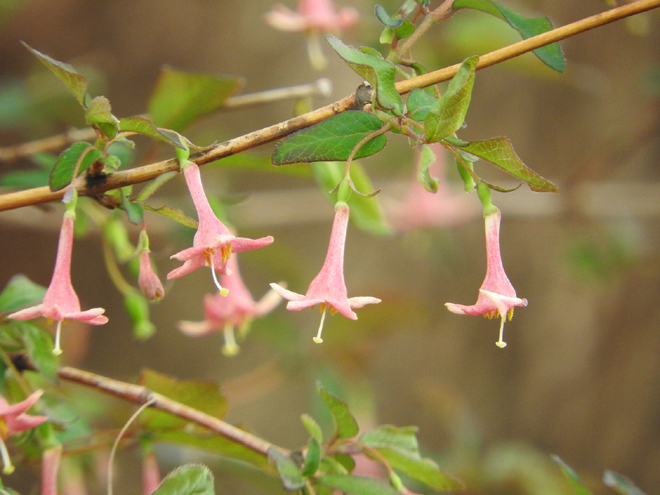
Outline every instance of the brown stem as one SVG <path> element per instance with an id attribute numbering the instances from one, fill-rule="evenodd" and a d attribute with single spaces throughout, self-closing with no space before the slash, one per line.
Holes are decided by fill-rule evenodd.
<path id="1" fill-rule="evenodd" d="M 274 446 L 262 439 L 235 427 L 223 421 L 166 397 L 141 386 L 123 382 L 74 368 L 65 366 L 58 369 L 58 378 L 84 385 L 93 388 L 138 405 L 143 405 L 152 401 L 150 407 L 169 413 L 207 428 L 212 431 L 259 454 L 268 456 L 268 449 Z M 276 447 L 284 453 L 288 455 L 285 449 Z"/>
<path id="2" fill-rule="evenodd" d="M 202 153 L 191 158 L 199 166 L 277 140 L 301 129 L 309 127 L 339 113 L 355 107 L 355 94 L 351 94 L 339 101 L 286 121 L 221 143 Z M 660 0 L 639 0 L 635 2 L 581 20 L 508 46 L 481 56 L 476 70 L 494 65 L 549 44 L 626 17 L 660 7 Z M 174 158 L 125 171 L 109 174 L 105 183 L 88 189 L 83 176 L 74 181 L 79 195 L 93 196 L 109 190 L 151 180 L 165 173 L 178 170 L 178 163 Z M 0 211 L 8 210 L 57 200 L 62 198 L 63 191 L 53 192 L 47 187 L 41 187 L 0 196 Z M 400 94 L 408 93 L 414 89 L 426 87 L 451 79 L 458 71 L 460 63 L 449 67 L 396 83 L 396 87 Z"/>

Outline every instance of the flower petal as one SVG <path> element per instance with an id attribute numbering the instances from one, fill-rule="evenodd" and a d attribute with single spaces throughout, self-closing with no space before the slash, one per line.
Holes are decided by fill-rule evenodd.
<path id="1" fill-rule="evenodd" d="M 290 301 L 300 301 L 305 299 L 305 296 L 301 294 L 293 292 L 275 283 L 271 283 L 269 286 L 283 298 Z"/>

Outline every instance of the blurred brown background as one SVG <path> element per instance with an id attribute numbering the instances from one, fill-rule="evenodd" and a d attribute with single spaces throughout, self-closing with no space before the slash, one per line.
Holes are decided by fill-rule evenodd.
<path id="1" fill-rule="evenodd" d="M 361 310 L 358 323 L 335 317 L 326 321 L 324 346 L 310 342 L 319 319 L 316 312 L 288 313 L 281 307 L 265 321 L 257 321 L 239 356 L 230 360 L 220 355 L 220 335 L 191 340 L 177 332 L 176 321 L 202 319 L 201 298 L 213 288 L 207 271 L 200 271 L 166 286 L 166 298 L 151 310 L 159 333 L 146 343 L 133 340 L 128 321 L 104 271 L 99 243 L 93 235 L 75 245 L 73 281 L 85 307 L 105 306 L 111 323 L 89 331 L 89 347 L 77 366 L 131 381 L 144 366 L 182 378 L 212 378 L 223 382 L 230 401 L 229 420 L 245 424 L 268 440 L 292 449 L 307 441 L 299 414 L 314 411 L 314 380 L 327 380 L 341 387 L 366 427 L 377 424 L 418 425 L 423 450 L 483 493 L 556 493 L 557 471 L 545 454 L 557 453 L 599 490 L 598 479 L 607 468 L 630 476 L 647 494 L 660 493 L 660 113 L 660 17 L 654 12 L 579 35 L 562 43 L 569 64 L 566 74 L 555 74 L 530 55 L 478 72 L 463 140 L 507 135 L 527 164 L 562 188 L 559 197 L 530 193 L 525 186 L 508 195 L 494 193 L 494 203 L 502 208 L 502 256 L 510 279 L 528 303 L 506 326 L 506 350 L 495 347 L 498 322 L 453 315 L 444 308 L 445 301 L 473 304 L 484 273 L 483 222 L 478 216 L 458 228 L 410 232 L 392 237 L 374 237 L 352 228 L 348 236 L 346 273 L 349 295 L 379 296 L 384 303 Z M 265 25 L 261 16 L 273 6 L 269 1 L 200 0 L 0 1 L 0 84 L 6 97 L 0 106 L 0 147 L 47 136 L 84 123 L 75 102 L 19 43 L 19 39 L 56 59 L 71 63 L 92 80 L 91 93 L 108 96 L 118 117 L 142 113 L 161 64 L 194 71 L 242 76 L 247 92 L 310 82 L 324 75 L 334 82 L 333 97 L 313 101 L 318 107 L 352 92 L 362 80 L 326 49 L 331 65 L 321 74 L 309 68 L 303 35 L 280 33 Z M 322 264 L 333 212 L 320 193 L 309 195 L 314 182 L 275 171 L 265 174 L 224 169 L 221 162 L 202 169 L 209 192 L 217 196 L 246 195 L 244 203 L 227 211 L 243 236 L 274 235 L 273 246 L 241 257 L 243 275 L 256 298 L 266 292 L 268 282 L 286 280 L 292 290 L 302 292 Z M 50 279 L 61 212 L 56 204 L 50 213 L 35 209 L 0 214 L 0 285 L 19 271 L 45 286 Z M 432 70 L 517 40 L 514 31 L 484 14 L 462 12 L 434 29 L 415 53 Z M 204 145 L 290 118 L 291 101 L 253 109 L 229 111 L 207 119 L 188 133 Z M 386 200 L 401 194 L 415 161 L 404 139 L 393 136 L 384 152 L 362 161 Z M 511 0 L 502 3 L 519 12 L 549 15 L 558 26 L 606 9 L 598 0 Z M 239 475 L 216 460 L 203 458 L 215 468 L 221 493 L 278 492 L 277 483 Z M 166 227 L 150 243 L 162 275 L 177 265 L 167 257 L 190 243 L 190 233 Z M 354 0 L 363 22 L 341 38 L 349 44 L 378 46 L 379 29 L 369 0 Z M 163 449 L 164 469 L 200 456 Z M 121 482 L 129 494 L 138 492 L 130 480 L 136 469 L 128 453 Z M 510 187 L 517 184 L 482 165 L 484 176 Z M 163 203 L 183 191 L 179 183 L 163 190 Z M 63 343 L 72 348 L 86 337 L 70 332 Z M 192 214 L 186 195 L 176 198 L 176 205 Z M 31 164 L 0 163 L 0 172 Z M 8 112 L 11 102 L 22 105 L 19 114 Z M 267 157 L 271 145 L 252 153 Z M 397 2 L 381 2 L 392 12 Z"/>

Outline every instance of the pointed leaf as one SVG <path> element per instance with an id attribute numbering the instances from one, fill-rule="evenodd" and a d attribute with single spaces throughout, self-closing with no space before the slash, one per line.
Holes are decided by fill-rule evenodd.
<path id="1" fill-rule="evenodd" d="M 326 391 L 320 384 L 317 384 L 317 390 L 321 398 L 330 411 L 332 416 L 335 427 L 335 431 L 338 438 L 351 438 L 358 434 L 359 428 L 356 421 L 345 402 Z"/>
<path id="2" fill-rule="evenodd" d="M 390 425 L 384 425 L 378 427 L 363 434 L 360 438 L 361 443 L 370 447 L 377 448 L 389 448 L 409 452 L 415 455 L 419 455 L 418 444 L 416 436 L 418 429 L 416 426 L 402 427 L 398 427 Z"/>
<path id="3" fill-rule="evenodd" d="M 375 88 L 376 96 L 376 101 L 380 107 L 393 113 L 398 116 L 402 116 L 403 112 L 403 105 L 399 94 L 395 86 L 395 76 L 397 71 L 394 65 L 387 61 L 377 56 L 367 53 L 345 44 L 340 40 L 334 36 L 326 34 L 325 39 L 338 54 L 343 59 L 347 62 L 349 66 L 365 79 Z"/>
<path id="4" fill-rule="evenodd" d="M 24 275 L 20 274 L 12 277 L 7 284 L 0 295 L 0 313 L 8 313 L 16 310 L 31 303 L 36 303 L 41 302 L 46 293 L 46 288 L 33 282 Z"/>
<path id="5" fill-rule="evenodd" d="M 49 188 L 54 192 L 62 189 L 69 185 L 72 181 L 74 172 L 77 168 L 78 175 L 83 172 L 97 160 L 101 157 L 101 151 L 86 142 L 78 142 L 71 145 L 69 148 L 62 152 L 50 173 L 49 180 Z"/>
<path id="6" fill-rule="evenodd" d="M 439 100 L 437 100 L 424 120 L 426 141 L 430 143 L 438 141 L 453 134 L 462 127 L 471 99 L 471 94 L 475 76 L 474 70 L 480 58 L 474 56 L 466 59 L 461 65 L 459 70 L 449 84 L 446 91 Z"/>
<path id="7" fill-rule="evenodd" d="M 226 99 L 238 91 L 242 85 L 242 81 L 238 78 L 231 76 L 221 76 L 183 71 L 168 67 L 163 67 L 157 81 L 156 86 L 150 98 L 148 105 L 148 112 L 156 126 L 181 131 L 200 117 L 207 115 L 222 107 Z"/>
<path id="8" fill-rule="evenodd" d="M 591 494 L 582 483 L 580 478 L 575 471 L 566 464 L 560 457 L 556 455 L 552 455 L 551 457 L 559 466 L 562 472 L 569 483 L 573 489 L 576 495 L 591 495 Z"/>
<path id="9" fill-rule="evenodd" d="M 132 224 L 136 225 L 140 225 L 143 220 L 144 209 L 140 204 L 130 201 L 128 197 L 131 188 L 127 187 L 120 189 L 121 200 L 122 206 L 126 214 L 128 219 Z"/>
<path id="10" fill-rule="evenodd" d="M 437 191 L 438 185 L 438 179 L 432 176 L 429 169 L 431 165 L 435 162 L 436 156 L 431 147 L 427 145 L 423 145 L 419 162 L 417 178 L 421 185 L 428 191 L 434 193 Z"/>
<path id="11" fill-rule="evenodd" d="M 625 476 L 610 470 L 604 472 L 603 481 L 605 485 L 614 489 L 619 495 L 645 495 L 635 484 L 634 482 Z"/>
<path id="12" fill-rule="evenodd" d="M 336 115 L 308 128 L 298 131 L 279 143 L 272 157 L 272 164 L 281 165 L 295 163 L 323 161 L 345 161 L 358 143 L 365 137 L 381 128 L 384 124 L 374 115 L 367 112 L 350 110 Z M 356 154 L 355 159 L 371 155 L 381 150 L 387 143 L 386 135 L 382 134 L 364 143 Z"/>
<path id="13" fill-rule="evenodd" d="M 385 27 L 390 28 L 395 28 L 399 27 L 403 23 L 403 19 L 399 17 L 391 17 L 387 12 L 384 7 L 380 4 L 376 4 L 375 9 L 375 14 L 377 18 Z"/>
<path id="14" fill-rule="evenodd" d="M 18 334 L 24 343 L 28 356 L 38 371 L 51 380 L 55 380 L 57 375 L 58 361 L 57 357 L 53 354 L 54 342 L 49 332 L 42 328 L 28 321 L 16 321 L 11 323 L 15 326 Z"/>
<path id="15" fill-rule="evenodd" d="M 177 209 L 167 206 L 163 206 L 156 208 L 143 204 L 142 207 L 147 210 L 156 213 L 160 214 L 173 220 L 185 226 L 196 230 L 198 227 L 198 222 L 184 214 L 183 212 Z"/>
<path id="16" fill-rule="evenodd" d="M 455 0 L 452 7 L 455 11 L 462 8 L 468 8 L 478 10 L 495 16 L 503 20 L 520 33 L 523 39 L 527 39 L 553 29 L 553 25 L 547 17 L 529 18 L 518 14 L 496 3 L 489 0 Z M 559 44 L 556 42 L 534 50 L 535 55 L 543 62 L 551 68 L 559 72 L 564 72 L 566 68 L 566 62 L 563 53 Z"/>
<path id="17" fill-rule="evenodd" d="M 424 120 L 437 100 L 425 90 L 417 88 L 410 92 L 406 101 L 407 116 L 417 121 L 424 121 Z"/>
<path id="18" fill-rule="evenodd" d="M 318 469 L 320 463 L 321 457 L 321 448 L 318 441 L 314 438 L 310 438 L 308 445 L 307 451 L 305 457 L 305 463 L 302 470 L 302 475 L 306 477 L 314 475 Z"/>
<path id="19" fill-rule="evenodd" d="M 348 475 L 334 474 L 336 475 L 327 475 L 318 477 L 317 482 L 322 485 L 347 494 L 360 495 L 401 495 L 401 493 L 390 485 L 379 479 Z"/>
<path id="20" fill-rule="evenodd" d="M 376 449 L 385 460 L 389 463 L 391 467 L 436 490 L 449 491 L 459 490 L 464 488 L 463 483 L 456 479 L 440 471 L 436 463 L 427 458 L 423 458 L 419 455 L 407 450 L 390 448 L 378 448 Z M 365 451 L 365 455 L 369 455 L 369 451 Z"/>
<path id="21" fill-rule="evenodd" d="M 114 139 L 117 133 L 118 127 L 118 121 L 111 111 L 111 106 L 109 100 L 102 96 L 98 96 L 90 101 L 85 110 L 85 118 L 87 123 L 100 129 L 102 133 L 110 139 Z"/>
<path id="22" fill-rule="evenodd" d="M 168 474 L 158 487 L 151 495 L 215 495 L 213 475 L 207 467 L 200 465 L 186 465 L 178 468 Z"/>
<path id="23" fill-rule="evenodd" d="M 351 210 L 351 222 L 365 231 L 378 235 L 386 235 L 391 234 L 392 230 L 385 217 L 379 196 L 367 197 L 354 193 L 349 198 L 348 203 Z M 321 162 L 311 164 L 315 177 L 324 192 L 330 199 L 333 205 L 336 201 L 336 195 L 327 192 L 334 189 L 344 176 L 345 164 L 338 162 Z M 357 189 L 366 194 L 371 193 L 374 188 L 364 168 L 357 162 L 351 162 L 351 177 Z"/>
<path id="24" fill-rule="evenodd" d="M 70 65 L 56 60 L 32 48 L 24 42 L 21 43 L 29 50 L 49 69 L 53 72 L 56 77 L 62 81 L 82 106 L 85 107 L 85 100 L 87 88 L 87 80 L 82 76 Z"/>
<path id="25" fill-rule="evenodd" d="M 275 447 L 270 447 L 268 450 L 268 456 L 271 461 L 275 463 L 279 475 L 286 490 L 294 491 L 301 489 L 305 484 L 305 480 L 299 469 L 291 458 L 283 453 Z"/>
<path id="26" fill-rule="evenodd" d="M 479 141 L 473 141 L 464 146 L 459 147 L 445 142 L 445 144 L 455 149 L 469 154 L 487 161 L 493 164 L 528 183 L 531 190 L 538 192 L 559 192 L 559 189 L 551 182 L 541 176 L 524 164 L 515 152 L 511 143 L 507 138 L 500 137 Z"/>
<path id="27" fill-rule="evenodd" d="M 321 428 L 315 420 L 311 416 L 307 414 L 303 414 L 301 417 L 303 424 L 310 435 L 313 438 L 320 444 L 323 442 L 323 436 Z"/>
<path id="28" fill-rule="evenodd" d="M 119 120 L 119 131 L 132 132 L 146 135 L 160 140 L 170 145 L 172 145 L 180 149 L 186 149 L 181 137 L 179 134 L 172 131 L 167 132 L 165 129 L 158 129 L 152 121 L 146 118 L 138 116 L 135 117 L 123 118 Z"/>

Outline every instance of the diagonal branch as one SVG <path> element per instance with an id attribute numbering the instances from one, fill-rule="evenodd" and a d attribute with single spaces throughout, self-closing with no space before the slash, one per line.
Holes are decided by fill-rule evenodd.
<path id="1" fill-rule="evenodd" d="M 271 142 L 318 123 L 334 115 L 355 107 L 356 103 L 355 94 L 351 94 L 339 101 L 285 121 L 218 144 L 203 153 L 190 157 L 194 162 L 201 165 Z M 660 7 L 660 0 L 638 0 L 638 1 L 589 17 L 508 46 L 481 56 L 477 70 L 497 64 L 544 46 L 615 21 L 630 16 Z M 105 183 L 92 188 L 88 187 L 84 177 L 79 177 L 74 183 L 79 195 L 96 196 L 106 191 L 151 180 L 165 173 L 178 170 L 179 166 L 175 158 L 123 171 L 109 174 Z M 7 194 L 0 196 L 0 211 L 4 211 L 61 199 L 64 191 L 52 192 L 46 186 Z M 460 64 L 448 67 L 397 83 L 396 88 L 402 94 L 451 79 L 458 71 Z"/>
<path id="2" fill-rule="evenodd" d="M 137 405 L 144 405 L 150 403 L 150 407 L 175 415 L 186 420 L 202 426 L 236 443 L 240 444 L 257 453 L 267 457 L 269 449 L 273 447 L 288 455 L 285 449 L 275 446 L 264 440 L 223 421 L 154 392 L 142 386 L 123 382 L 85 371 L 66 366 L 58 369 L 58 378 L 84 385 L 133 403 Z"/>

